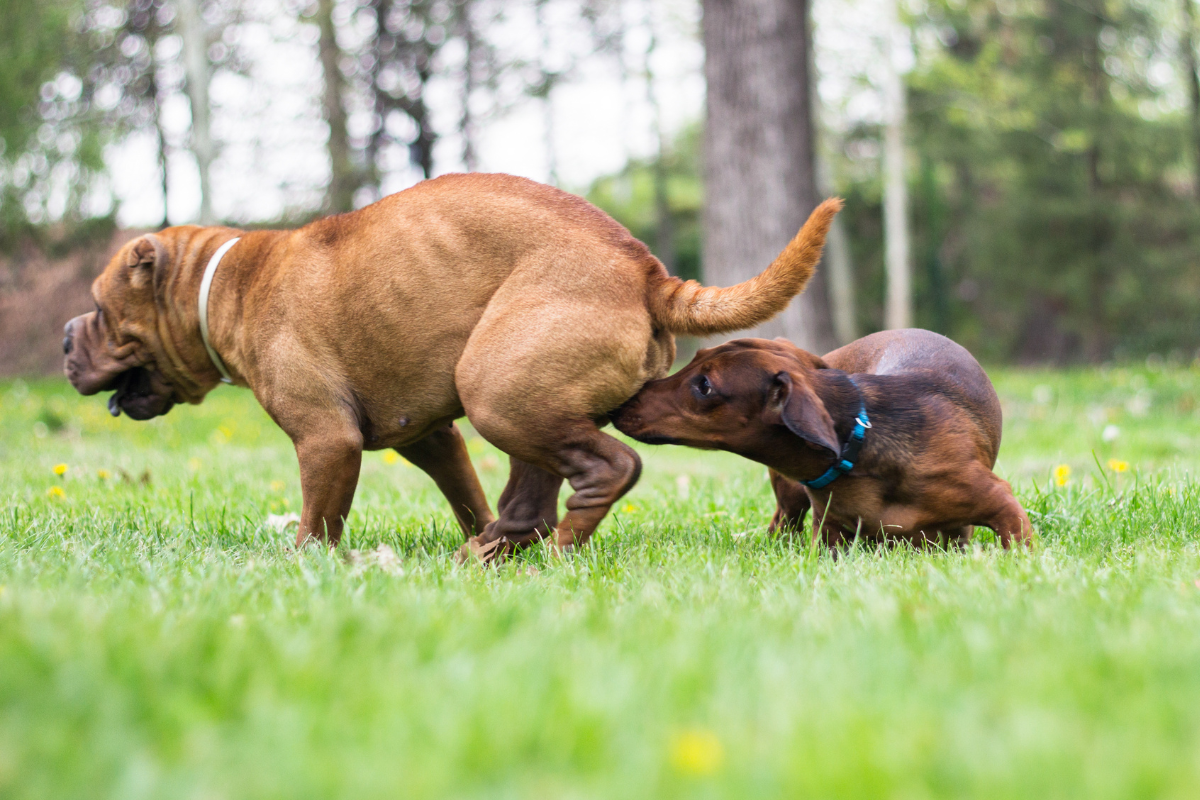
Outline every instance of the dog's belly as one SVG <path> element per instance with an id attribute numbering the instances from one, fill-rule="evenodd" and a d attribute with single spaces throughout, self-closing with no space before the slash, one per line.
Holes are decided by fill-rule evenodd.
<path id="1" fill-rule="evenodd" d="M 413 353 L 388 352 L 388 348 L 382 348 L 372 369 L 364 369 L 361 361 L 347 370 L 350 392 L 356 401 L 364 449 L 371 450 L 400 447 L 416 442 L 437 428 L 445 426 L 464 413 L 455 385 L 454 372 L 461 348 L 446 348 L 443 341 L 439 346 L 427 348 L 417 359 Z"/>
<path id="2" fill-rule="evenodd" d="M 867 538 L 916 538 L 935 535 L 939 531 L 953 530 L 970 524 L 970 520 L 938 518 L 929 514 L 927 510 L 911 505 L 885 504 L 871 509 L 859 509 L 857 513 L 831 510 L 829 517 L 833 524 L 851 536 L 858 534 Z M 821 516 L 818 512 L 815 518 L 819 521 Z"/>

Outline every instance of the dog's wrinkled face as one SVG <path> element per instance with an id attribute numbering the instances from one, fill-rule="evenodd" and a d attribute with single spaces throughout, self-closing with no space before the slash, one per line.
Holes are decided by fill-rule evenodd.
<path id="1" fill-rule="evenodd" d="M 166 253 L 158 238 L 148 234 L 124 246 L 93 284 L 92 293 L 98 310 L 73 318 L 65 327 L 63 344 L 65 356 L 64 371 L 73 386 L 84 396 L 113 390 L 108 406 L 114 417 L 123 411 L 133 419 L 144 420 L 167 413 L 179 398 L 175 389 L 157 365 L 165 356 L 159 343 L 156 271 L 165 268 Z"/>
<path id="2" fill-rule="evenodd" d="M 825 364 L 819 359 L 784 342 L 744 338 L 698 352 L 693 361 L 673 376 L 647 383 L 638 394 L 609 416 L 617 429 L 637 440 L 651 444 L 677 444 L 706 449 L 727 450 L 769 465 L 782 457 L 781 448 L 793 448 L 797 441 L 824 453 L 837 454 L 839 447 L 832 420 L 809 383 L 808 374 Z"/>

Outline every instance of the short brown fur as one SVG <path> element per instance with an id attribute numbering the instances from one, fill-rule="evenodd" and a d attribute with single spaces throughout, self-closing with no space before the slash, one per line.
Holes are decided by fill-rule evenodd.
<path id="1" fill-rule="evenodd" d="M 810 508 L 814 510 L 814 535 L 832 545 L 860 536 L 868 540 L 903 538 L 916 542 L 967 542 L 976 524 L 994 529 L 1004 547 L 1029 541 L 1033 529 L 1008 483 L 992 473 L 1001 439 L 1001 407 L 987 375 L 965 349 L 940 335 L 919 329 L 875 333 L 820 358 L 783 340 L 743 339 L 699 352 L 689 365 L 671 377 L 651 382 L 611 417 L 618 430 L 647 443 L 671 443 L 733 452 L 767 465 L 778 504 L 771 530 L 800 529 Z M 797 483 L 816 479 L 837 461 L 863 403 L 871 424 L 853 470 L 818 490 Z"/>
<path id="2" fill-rule="evenodd" d="M 304 502 L 297 543 L 316 537 L 336 545 L 357 484 L 362 451 L 393 447 L 435 478 L 476 550 L 491 554 L 553 532 L 560 547 L 586 541 L 614 502 L 637 480 L 641 464 L 634 450 L 600 431 L 596 423 L 671 365 L 675 351 L 672 333 L 710 333 L 758 324 L 781 310 L 810 278 L 839 200 L 826 201 L 764 275 L 728 289 L 706 288 L 671 277 L 647 249 L 611 218 L 578 197 L 512 176 L 472 174 L 433 179 L 353 213 L 326 218 L 297 230 L 244 232 L 222 227 L 177 226 L 133 241 L 120 251 L 92 287 L 99 310 L 76 318 L 67 325 L 65 371 L 80 393 L 116 390 L 111 408 L 142 420 L 166 412 L 176 402 L 198 403 L 220 378 L 201 343 L 197 310 L 198 289 L 205 266 L 222 243 L 241 235 L 216 272 L 208 307 L 212 343 L 238 385 L 247 386 L 296 445 Z M 510 481 L 500 500 L 500 518 L 493 518 L 453 420 L 465 414 L 480 433 L 512 458 Z M 557 495 L 564 478 L 574 487 L 563 520 L 558 521 Z"/>

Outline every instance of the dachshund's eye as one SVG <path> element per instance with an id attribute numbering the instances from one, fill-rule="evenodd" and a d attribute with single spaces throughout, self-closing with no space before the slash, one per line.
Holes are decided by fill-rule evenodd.
<path id="1" fill-rule="evenodd" d="M 702 375 L 695 380 L 694 387 L 697 394 L 702 397 L 709 397 L 712 393 L 713 389 L 707 377 Z"/>

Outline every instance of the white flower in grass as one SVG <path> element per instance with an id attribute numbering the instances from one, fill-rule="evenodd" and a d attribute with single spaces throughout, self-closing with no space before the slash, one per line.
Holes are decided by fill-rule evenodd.
<path id="1" fill-rule="evenodd" d="M 1103 430 L 1101 436 L 1103 442 L 1110 443 L 1116 440 L 1120 435 L 1120 428 L 1114 424 L 1108 424 Z"/>
<path id="2" fill-rule="evenodd" d="M 364 553 L 356 549 L 349 550 L 348 559 L 353 568 L 350 575 L 359 576 L 372 566 L 378 567 L 382 571 L 391 575 L 400 576 L 404 574 L 400 559 L 393 549 L 388 544 L 380 544 L 374 549 Z"/>
<path id="3" fill-rule="evenodd" d="M 298 525 L 300 520 L 298 515 L 293 513 L 279 515 L 275 514 L 268 514 L 265 524 L 267 527 L 281 533 L 292 525 Z"/>

